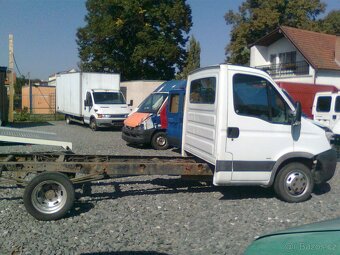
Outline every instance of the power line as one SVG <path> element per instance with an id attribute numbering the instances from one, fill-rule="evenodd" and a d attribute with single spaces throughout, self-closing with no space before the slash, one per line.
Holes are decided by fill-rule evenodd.
<path id="1" fill-rule="evenodd" d="M 17 69 L 20 76 L 23 76 L 21 73 L 16 61 L 14 53 L 13 52 L 13 57 L 15 65 Z"/>

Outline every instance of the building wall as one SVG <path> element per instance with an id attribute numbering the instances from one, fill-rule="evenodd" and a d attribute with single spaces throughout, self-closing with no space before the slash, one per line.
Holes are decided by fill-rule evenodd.
<path id="1" fill-rule="evenodd" d="M 250 65 L 253 67 L 263 66 L 266 65 L 270 65 L 270 55 L 275 54 L 277 58 L 275 63 L 279 63 L 279 53 L 294 51 L 296 51 L 296 60 L 297 62 L 305 60 L 301 53 L 297 50 L 287 38 L 282 38 L 267 47 L 263 46 L 251 46 Z M 309 66 L 309 74 L 301 75 L 290 76 L 274 77 L 273 79 L 277 82 L 285 82 L 304 83 L 313 84 L 332 85 L 338 87 L 340 90 L 340 71 L 322 70 L 315 71 L 315 69 L 311 66 Z"/>
<path id="2" fill-rule="evenodd" d="M 49 86 L 32 86 L 32 113 L 35 114 L 54 114 L 55 112 L 55 87 Z M 29 86 L 26 86 L 22 88 L 22 108 L 23 110 L 26 106 L 28 109 L 29 112 L 30 110 L 30 90 Z"/>
<path id="3" fill-rule="evenodd" d="M 125 95 L 126 96 L 126 100 L 129 105 L 131 99 L 132 101 L 133 99 L 133 105 L 129 107 L 132 112 L 136 107 L 138 107 L 141 102 L 156 89 L 159 85 L 163 83 L 165 81 L 161 81 L 157 80 L 155 81 L 131 81 L 121 82 L 120 85 L 121 89 Z"/>
<path id="4" fill-rule="evenodd" d="M 296 60 L 297 62 L 305 60 L 301 53 L 297 50 L 291 42 L 286 38 L 282 38 L 267 47 L 265 46 L 260 46 L 256 45 L 251 47 L 250 64 L 251 67 L 254 67 L 264 65 L 270 65 L 270 57 L 272 54 L 276 54 L 276 63 L 279 64 L 279 53 L 289 52 L 294 51 L 296 51 Z"/>

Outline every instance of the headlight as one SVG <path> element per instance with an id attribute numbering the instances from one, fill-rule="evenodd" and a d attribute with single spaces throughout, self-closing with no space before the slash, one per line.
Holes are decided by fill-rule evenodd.
<path id="1" fill-rule="evenodd" d="M 98 116 L 98 118 L 109 118 L 112 116 L 108 114 L 97 114 Z"/>

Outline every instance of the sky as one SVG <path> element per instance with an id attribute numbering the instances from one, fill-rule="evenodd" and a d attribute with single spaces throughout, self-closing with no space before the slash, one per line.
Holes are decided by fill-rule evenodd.
<path id="1" fill-rule="evenodd" d="M 14 41 L 14 55 L 17 66 L 16 71 L 17 75 L 23 75 L 27 77 L 29 72 L 30 78 L 38 78 L 43 80 L 47 80 L 48 76 L 58 72 L 76 68 L 79 61 L 76 39 L 76 32 L 79 27 L 85 26 L 84 18 L 86 14 L 85 0 L 0 0 L 0 66 L 8 66 L 8 35 L 13 33 Z M 191 5 L 193 24 L 190 34 L 194 36 L 200 42 L 201 50 L 201 66 L 213 65 L 224 62 L 225 58 L 225 46 L 229 43 L 231 27 L 226 25 L 224 18 L 224 14 L 230 9 L 236 11 L 243 0 L 186 0 Z M 323 0 L 327 5 L 327 9 L 326 13 L 334 9 L 340 9 L 340 0 Z"/>

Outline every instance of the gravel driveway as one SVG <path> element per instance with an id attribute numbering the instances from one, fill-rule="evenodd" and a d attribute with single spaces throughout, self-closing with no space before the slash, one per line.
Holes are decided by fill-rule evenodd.
<path id="1" fill-rule="evenodd" d="M 228 254 L 232 255 L 241 254 L 257 235 L 317 221 L 340 217 L 340 176 L 337 170 L 335 177 L 326 185 L 317 188 L 309 201 L 297 204 L 288 204 L 277 199 L 272 190 L 258 187 L 215 187 L 203 182 L 185 181 L 175 177 L 152 176 L 148 177 L 128 177 L 91 183 L 91 194 L 86 194 L 76 201 L 75 206 L 66 218 L 52 222 L 39 222 L 26 212 L 22 200 L 23 189 L 8 185 L 0 186 L 0 254 L 154 254 Z M 166 151 L 156 151 L 150 148 L 140 148 L 130 147 L 122 140 L 120 130 L 104 130 L 93 132 L 88 128 L 78 125 L 67 126 L 64 122 L 50 122 L 42 124 L 18 126 L 34 130 L 54 132 L 67 141 L 73 142 L 73 152 L 80 154 L 147 155 L 157 155 L 178 156 L 178 153 L 170 149 Z M 0 144 L 0 153 L 6 152 L 52 151 L 51 147 Z"/>

